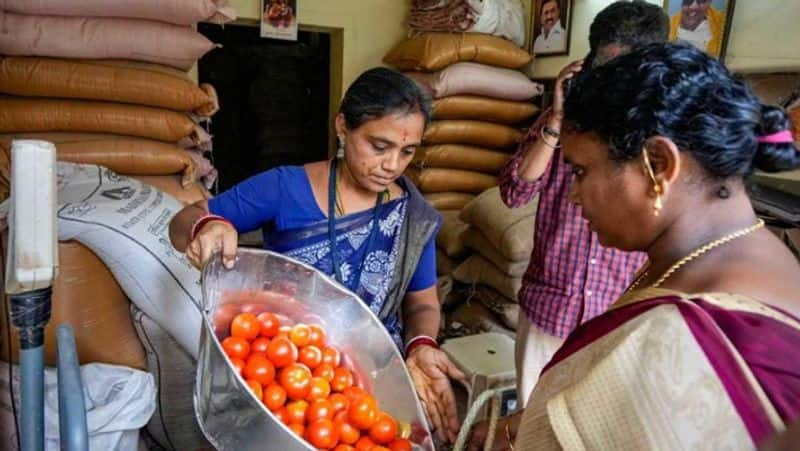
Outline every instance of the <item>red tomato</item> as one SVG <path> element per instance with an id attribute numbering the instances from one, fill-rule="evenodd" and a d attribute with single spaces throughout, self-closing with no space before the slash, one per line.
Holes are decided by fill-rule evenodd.
<path id="1" fill-rule="evenodd" d="M 289 337 L 294 344 L 298 347 L 302 347 L 308 345 L 310 341 L 310 329 L 308 325 L 302 324 L 298 324 L 291 328 L 289 333 Z"/>
<path id="2" fill-rule="evenodd" d="M 352 445 L 356 443 L 361 436 L 360 431 L 356 427 L 345 421 L 338 422 L 334 421 L 337 426 L 339 433 L 340 442 L 345 444 Z"/>
<path id="3" fill-rule="evenodd" d="M 348 369 L 341 367 L 339 367 L 334 369 L 334 375 L 333 379 L 330 383 L 332 389 L 339 392 L 343 391 L 348 388 L 352 386 L 354 381 L 352 373 Z"/>
<path id="4" fill-rule="evenodd" d="M 318 399 L 327 399 L 331 391 L 331 387 L 328 381 L 323 378 L 319 377 L 312 377 L 311 380 L 309 393 L 307 397 L 308 400 L 311 401 Z"/>
<path id="5" fill-rule="evenodd" d="M 260 383 L 255 380 L 249 379 L 245 381 L 252 392 L 259 401 L 261 401 L 263 397 L 262 387 Z"/>
<path id="6" fill-rule="evenodd" d="M 282 408 L 286 402 L 287 397 L 286 392 L 280 385 L 274 383 L 269 385 L 264 389 L 263 396 L 263 402 L 268 409 L 275 412 Z"/>
<path id="7" fill-rule="evenodd" d="M 277 337 L 272 340 L 269 345 L 267 351 L 267 356 L 277 368 L 281 368 L 291 365 L 296 361 L 298 354 L 296 346 L 287 338 L 281 337 Z"/>
<path id="8" fill-rule="evenodd" d="M 341 410 L 343 411 L 339 411 L 334 414 L 333 421 L 336 423 L 342 422 L 346 422 L 347 420 L 347 411 L 345 410 Z"/>
<path id="9" fill-rule="evenodd" d="M 287 404 L 286 407 L 287 416 L 288 420 L 288 424 L 305 424 L 309 403 L 303 400 L 293 401 Z"/>
<path id="10" fill-rule="evenodd" d="M 306 440 L 316 447 L 326 449 L 334 448 L 337 444 L 339 439 L 339 434 L 337 429 L 331 420 L 323 419 L 310 423 L 306 429 L 305 434 Z"/>
<path id="11" fill-rule="evenodd" d="M 290 430 L 296 434 L 297 436 L 302 438 L 304 434 L 305 428 L 306 427 L 302 424 L 297 423 L 293 423 L 288 426 Z"/>
<path id="12" fill-rule="evenodd" d="M 332 450 L 335 451 L 356 451 L 356 449 L 352 446 L 344 444 L 339 444 Z"/>
<path id="13" fill-rule="evenodd" d="M 353 425 L 360 429 L 365 430 L 370 428 L 378 419 L 378 413 L 377 404 L 371 396 L 367 395 L 358 399 L 352 400 L 348 412 L 348 421 Z"/>
<path id="14" fill-rule="evenodd" d="M 250 353 L 250 346 L 248 341 L 243 338 L 230 336 L 224 339 L 221 344 L 225 353 L 231 358 L 238 358 L 244 360 L 246 360 Z"/>
<path id="15" fill-rule="evenodd" d="M 406 439 L 401 438 L 393 441 L 388 446 L 391 451 L 412 451 L 412 446 L 410 441 Z"/>
<path id="16" fill-rule="evenodd" d="M 339 366 L 341 362 L 341 356 L 338 350 L 330 346 L 323 347 L 323 354 L 322 363 L 327 363 L 331 365 L 331 366 L 335 368 Z"/>
<path id="17" fill-rule="evenodd" d="M 289 416 L 288 411 L 286 407 L 282 407 L 280 408 L 274 412 L 275 416 L 284 424 L 288 425 L 289 423 Z"/>
<path id="18" fill-rule="evenodd" d="M 313 324 L 309 325 L 310 333 L 310 339 L 309 344 L 317 347 L 321 349 L 325 347 L 326 334 L 322 326 Z"/>
<path id="19" fill-rule="evenodd" d="M 288 398 L 295 400 L 306 399 L 311 387 L 311 380 L 312 376 L 309 370 L 304 366 L 297 364 L 293 364 L 281 370 L 280 377 L 280 385 L 286 390 Z"/>
<path id="20" fill-rule="evenodd" d="M 245 365 L 245 361 L 240 358 L 230 358 L 230 361 L 236 372 L 240 375 L 242 374 L 242 371 Z"/>
<path id="21" fill-rule="evenodd" d="M 300 348 L 299 352 L 298 361 L 306 365 L 312 370 L 319 366 L 322 360 L 322 353 L 321 349 L 313 345 L 308 345 Z"/>
<path id="22" fill-rule="evenodd" d="M 270 340 L 264 337 L 258 337 L 250 343 L 251 353 L 258 353 L 266 356 L 266 354 Z"/>
<path id="23" fill-rule="evenodd" d="M 289 338 L 289 334 L 292 328 L 292 327 L 287 325 L 283 325 L 279 327 L 277 336 L 275 337 L 282 337 Z"/>
<path id="24" fill-rule="evenodd" d="M 345 389 L 342 392 L 351 402 L 361 398 L 368 395 L 366 391 L 359 387 L 353 386 Z"/>
<path id="25" fill-rule="evenodd" d="M 369 436 L 375 443 L 383 445 L 392 442 L 397 436 L 399 430 L 397 422 L 389 415 L 383 412 L 378 415 L 377 421 L 369 427 Z"/>
<path id="26" fill-rule="evenodd" d="M 313 375 L 316 377 L 320 377 L 330 382 L 333 380 L 335 374 L 335 370 L 330 364 L 322 363 L 314 369 Z"/>
<path id="27" fill-rule="evenodd" d="M 279 318 L 275 315 L 271 313 L 267 312 L 263 312 L 258 315 L 257 318 L 260 324 L 260 334 L 262 337 L 271 338 L 277 335 L 280 327 L 280 322 Z"/>
<path id="28" fill-rule="evenodd" d="M 274 381 L 275 373 L 275 369 L 272 363 L 266 357 L 256 354 L 249 357 L 243 371 L 243 375 L 246 379 L 258 381 L 261 385 L 265 386 L 270 384 Z"/>
<path id="29" fill-rule="evenodd" d="M 370 447 L 370 451 L 392 451 L 387 448 L 383 446 L 377 445 L 371 448 Z"/>
<path id="30" fill-rule="evenodd" d="M 260 331 L 260 324 L 255 315 L 251 313 L 241 313 L 235 316 L 231 324 L 231 336 L 243 338 L 248 341 L 252 340 L 258 336 Z"/>
<path id="31" fill-rule="evenodd" d="M 333 420 L 334 412 L 333 408 L 329 401 L 323 399 L 319 399 L 312 402 L 311 403 L 306 414 L 307 421 L 310 423 L 317 420 L 324 419 Z"/>
<path id="32" fill-rule="evenodd" d="M 357 451 L 370 451 L 377 445 L 367 436 L 363 436 L 356 442 L 355 447 Z"/>
<path id="33" fill-rule="evenodd" d="M 346 411 L 348 409 L 350 401 L 346 396 L 340 393 L 334 393 L 329 396 L 328 400 L 334 408 L 334 412 Z"/>

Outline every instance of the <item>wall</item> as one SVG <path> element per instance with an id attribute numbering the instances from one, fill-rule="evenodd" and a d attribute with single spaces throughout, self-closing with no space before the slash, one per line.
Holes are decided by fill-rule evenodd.
<path id="1" fill-rule="evenodd" d="M 341 85 L 344 89 L 364 70 L 381 64 L 382 56 L 406 35 L 405 22 L 410 0 L 298 0 L 298 17 L 302 27 L 315 28 L 316 27 L 343 29 L 341 47 L 342 51 Z M 236 8 L 239 17 L 255 19 L 260 18 L 260 0 L 230 0 L 230 4 Z"/>
<path id="2" fill-rule="evenodd" d="M 800 0 L 737 0 L 725 64 L 735 71 L 744 72 L 795 71 L 800 70 L 800 28 L 796 25 L 800 17 Z M 588 28 L 595 15 L 614 0 L 574 0 L 570 54 L 566 56 L 541 58 L 533 62 L 526 71 L 532 78 L 554 78 L 563 66 L 572 61 L 584 57 L 588 52 Z M 661 0 L 646 0 L 650 3 L 661 5 L 665 3 Z M 526 6 L 530 11 L 530 0 Z"/>

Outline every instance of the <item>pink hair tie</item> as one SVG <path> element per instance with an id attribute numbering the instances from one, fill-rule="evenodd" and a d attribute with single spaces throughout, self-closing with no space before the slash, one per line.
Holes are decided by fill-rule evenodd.
<path id="1" fill-rule="evenodd" d="M 794 141 L 792 133 L 788 130 L 784 130 L 771 134 L 757 137 L 757 141 L 760 143 L 777 144 L 789 143 L 793 143 Z"/>

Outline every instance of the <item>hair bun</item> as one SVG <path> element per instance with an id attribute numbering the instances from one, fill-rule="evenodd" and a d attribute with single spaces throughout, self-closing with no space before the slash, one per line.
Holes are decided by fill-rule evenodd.
<path id="1" fill-rule="evenodd" d="M 795 143 L 766 143 L 758 142 L 753 161 L 754 168 L 767 172 L 780 172 L 794 169 L 800 166 L 800 152 L 797 148 Z M 761 122 L 756 131 L 757 136 L 765 136 L 791 129 L 791 123 L 788 116 L 782 108 L 769 105 L 762 105 L 761 116 Z"/>

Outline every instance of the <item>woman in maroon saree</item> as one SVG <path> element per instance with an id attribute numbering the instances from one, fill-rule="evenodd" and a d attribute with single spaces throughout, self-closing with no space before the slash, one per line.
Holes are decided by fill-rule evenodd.
<path id="1" fill-rule="evenodd" d="M 603 245 L 647 252 L 649 260 L 629 290 L 604 314 L 580 326 L 568 339 L 543 371 L 516 431 L 516 450 L 583 449 L 754 449 L 800 416 L 800 264 L 755 215 L 742 180 L 755 169 L 773 172 L 797 168 L 800 156 L 792 141 L 788 118 L 782 109 L 761 104 L 743 83 L 734 79 L 723 65 L 692 47 L 658 43 L 622 56 L 576 80 L 566 100 L 562 140 L 564 156 L 573 167 L 572 201 L 579 205 Z"/>

